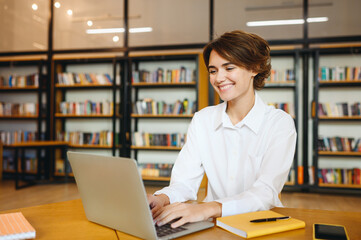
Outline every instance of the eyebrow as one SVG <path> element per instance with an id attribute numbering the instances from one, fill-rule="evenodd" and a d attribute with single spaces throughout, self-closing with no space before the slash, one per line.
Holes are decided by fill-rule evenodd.
<path id="1" fill-rule="evenodd" d="M 227 62 L 223 64 L 220 66 L 225 67 L 229 65 L 233 65 L 233 63 L 229 62 Z M 208 69 L 213 68 L 217 68 L 215 66 L 211 65 L 210 66 L 209 64 Z"/>

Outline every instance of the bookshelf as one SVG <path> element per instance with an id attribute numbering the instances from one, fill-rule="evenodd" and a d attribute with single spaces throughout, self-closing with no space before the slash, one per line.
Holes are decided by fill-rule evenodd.
<path id="1" fill-rule="evenodd" d="M 258 93 L 266 104 L 272 105 L 276 108 L 284 110 L 292 116 L 295 122 L 296 130 L 298 133 L 299 125 L 299 121 L 301 113 L 298 106 L 302 99 L 299 93 L 300 84 L 300 51 L 292 49 L 293 50 L 271 50 L 271 61 L 272 66 L 271 75 L 266 81 L 264 89 L 258 92 Z M 299 170 L 299 166 L 303 166 L 301 162 L 300 164 L 298 160 L 303 158 L 299 154 L 298 148 L 299 146 L 299 140 L 297 140 L 296 150 L 293 165 L 292 165 L 288 179 L 286 183 L 286 187 L 299 187 L 303 185 L 303 181 L 298 181 L 304 179 L 300 176 Z"/>
<path id="2" fill-rule="evenodd" d="M 361 138 L 361 130 L 360 126 L 361 118 L 360 110 L 361 99 L 359 93 L 361 89 L 361 76 L 359 73 L 361 69 L 360 50 L 359 46 L 354 48 L 317 49 L 314 53 L 314 62 L 313 73 L 314 85 L 313 89 L 314 99 L 312 107 L 313 125 L 313 159 L 312 159 L 314 179 L 313 187 L 319 189 L 324 189 L 342 191 L 361 191 L 360 179 L 361 159 L 361 150 L 358 146 L 357 140 Z"/>
<path id="3" fill-rule="evenodd" d="M 46 77 L 45 68 L 45 59 L 42 57 L 31 57 L 33 58 L 0 59 L 0 139 L 3 143 L 3 164 L 2 168 L 5 176 L 13 175 L 20 159 L 15 160 L 16 153 L 12 147 L 15 144 L 20 144 L 35 141 L 44 140 L 48 130 L 46 118 L 45 116 L 49 106 L 45 102 L 48 93 L 47 89 L 49 81 Z M 26 166 L 22 169 L 17 169 L 24 174 L 31 178 L 38 174 L 39 167 L 39 160 L 45 153 L 37 149 L 29 149 L 21 151 L 21 155 Z"/>
<path id="4" fill-rule="evenodd" d="M 178 141 L 185 141 L 185 136 L 189 124 L 194 112 L 208 105 L 208 73 L 204 65 L 201 53 L 191 53 L 189 54 L 159 55 L 147 56 L 136 56 L 131 58 L 131 63 L 132 73 L 130 81 L 131 100 L 130 131 L 129 147 L 131 156 L 137 160 L 140 165 L 163 165 L 167 166 L 173 164 L 183 144 Z M 147 175 L 143 175 L 143 180 L 155 182 L 169 182 L 169 176 L 160 176 L 157 171 L 156 176 Z M 166 142 L 165 138 L 170 139 L 177 139 L 177 141 L 170 141 Z M 156 141 L 158 137 L 163 140 Z"/>
<path id="5" fill-rule="evenodd" d="M 72 151 L 85 151 L 114 156 L 122 153 L 121 135 L 123 126 L 122 112 L 123 106 L 122 93 L 124 69 L 124 62 L 120 58 L 112 57 L 93 57 L 81 58 L 54 58 L 54 107 L 54 124 L 53 135 L 56 141 L 68 141 L 68 149 Z M 64 169 L 61 168 L 62 164 L 66 158 L 65 153 L 57 151 L 56 156 L 56 160 L 58 168 L 55 173 L 56 177 L 64 175 Z"/>

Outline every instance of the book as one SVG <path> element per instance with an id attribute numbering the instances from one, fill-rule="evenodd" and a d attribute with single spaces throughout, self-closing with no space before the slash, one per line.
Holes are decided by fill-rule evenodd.
<path id="1" fill-rule="evenodd" d="M 285 216 L 270 210 L 265 211 L 260 211 L 241 214 L 223 217 L 217 218 L 216 221 L 216 225 L 230 232 L 245 238 L 251 238 L 256 237 L 282 232 L 303 228 L 305 227 L 305 222 L 291 217 L 286 220 L 281 220 L 265 222 L 254 223 L 250 222 L 251 220 L 258 219 L 279 217 L 283 217 Z"/>
<path id="2" fill-rule="evenodd" d="M 0 214 L 0 239 L 5 239 L 9 240 L 16 239 L 31 239 L 35 238 L 36 234 L 35 230 L 23 215 L 21 212 L 16 212 L 14 213 Z"/>

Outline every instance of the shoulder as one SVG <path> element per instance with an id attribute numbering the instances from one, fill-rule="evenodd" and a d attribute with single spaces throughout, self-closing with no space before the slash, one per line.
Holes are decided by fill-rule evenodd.
<path id="1" fill-rule="evenodd" d="M 289 114 L 282 110 L 278 109 L 276 109 L 272 106 L 267 106 L 266 109 L 266 120 L 269 125 L 273 126 L 273 128 L 279 127 L 285 129 L 283 128 L 295 129 L 295 124 L 294 120 Z"/>
<path id="2" fill-rule="evenodd" d="M 213 126 L 221 121 L 222 117 L 222 112 L 224 111 L 226 103 L 222 103 L 214 106 L 209 106 L 202 109 L 194 114 L 194 116 L 192 120 L 192 124 L 201 124 L 203 127 L 208 126 L 212 127 Z"/>

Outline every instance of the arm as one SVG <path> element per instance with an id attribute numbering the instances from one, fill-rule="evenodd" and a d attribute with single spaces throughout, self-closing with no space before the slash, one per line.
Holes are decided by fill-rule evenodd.
<path id="1" fill-rule="evenodd" d="M 197 135 L 196 131 L 197 127 L 197 115 L 196 113 L 188 129 L 187 135 L 187 139 L 186 143 L 180 152 L 177 158 L 174 166 L 172 170 L 170 185 L 155 193 L 154 195 L 158 195 L 163 194 L 167 195 L 170 203 L 181 202 L 192 200 L 196 200 L 197 196 L 198 189 L 200 185 L 204 172 L 198 147 L 197 140 Z"/>

